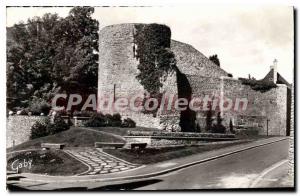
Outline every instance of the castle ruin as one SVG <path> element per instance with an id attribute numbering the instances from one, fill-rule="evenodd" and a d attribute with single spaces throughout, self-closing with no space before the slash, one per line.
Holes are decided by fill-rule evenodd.
<path id="1" fill-rule="evenodd" d="M 288 135 L 290 123 L 287 117 L 290 110 L 290 88 L 287 82 L 277 82 L 281 77 L 281 81 L 285 80 L 276 72 L 274 66 L 265 79 L 271 78 L 276 87 L 264 92 L 254 90 L 248 85 L 243 84 L 242 80 L 231 78 L 227 72 L 215 64 L 200 52 L 190 45 L 176 41 L 171 39 L 171 30 L 166 25 L 136 24 L 119 24 L 102 28 L 99 32 L 99 63 L 98 86 L 98 100 L 113 94 L 114 100 L 123 97 L 128 97 L 145 91 L 144 87 L 137 78 L 139 61 L 137 57 L 136 51 L 139 46 L 135 39 L 141 28 L 145 31 L 150 30 L 151 35 L 160 38 L 161 43 L 164 43 L 163 47 L 171 50 L 175 56 L 176 62 L 176 68 L 166 74 L 160 89 L 160 93 L 171 94 L 190 99 L 192 97 L 202 97 L 206 95 L 216 95 L 234 100 L 243 98 L 247 98 L 248 102 L 248 106 L 246 110 L 233 111 L 234 110 L 220 111 L 223 119 L 223 124 L 228 128 L 230 121 L 235 125 L 239 125 L 255 127 L 259 128 L 261 135 Z M 177 111 L 169 111 L 165 113 L 158 111 L 154 114 L 126 110 L 126 111 L 119 112 L 124 118 L 128 117 L 136 121 L 137 126 L 157 128 L 166 131 L 181 131 L 192 132 L 197 126 L 204 130 L 205 124 L 205 111 L 198 112 L 187 110 L 179 112 Z M 112 109 L 104 110 L 98 107 L 98 111 L 105 113 L 113 113 Z M 145 37 L 145 42 L 149 41 Z"/>

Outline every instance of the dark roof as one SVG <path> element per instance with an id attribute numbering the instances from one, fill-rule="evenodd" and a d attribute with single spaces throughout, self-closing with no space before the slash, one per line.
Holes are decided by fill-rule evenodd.
<path id="1" fill-rule="evenodd" d="M 284 84 L 288 86 L 289 87 L 292 85 L 289 83 L 277 72 L 277 80 L 276 84 Z M 269 81 L 273 80 L 274 72 L 274 71 L 272 68 L 267 75 L 262 79 L 265 81 Z"/>

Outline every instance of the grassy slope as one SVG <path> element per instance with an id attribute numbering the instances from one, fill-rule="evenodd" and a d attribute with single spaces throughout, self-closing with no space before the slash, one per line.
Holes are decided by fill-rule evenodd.
<path id="1" fill-rule="evenodd" d="M 140 151 L 132 149 L 116 149 L 118 150 L 110 149 L 105 149 L 104 151 L 117 157 L 125 160 L 132 163 L 141 164 L 148 164 L 157 163 L 163 161 L 171 160 L 171 159 L 183 157 L 195 154 L 204 152 L 218 149 L 240 144 L 242 143 L 246 143 L 246 141 L 242 141 L 240 142 L 224 144 L 216 144 L 199 146 L 183 147 L 164 148 L 160 149 L 147 149 L 147 148 L 142 151 Z"/>
<path id="2" fill-rule="evenodd" d="M 88 170 L 88 167 L 67 154 L 60 150 L 56 151 L 55 150 L 45 151 L 39 150 L 41 151 L 20 152 L 7 155 L 7 170 L 12 171 L 11 165 L 16 159 L 21 160 L 21 164 L 25 160 L 27 161 L 32 160 L 32 164 L 31 168 L 27 167 L 28 168 L 23 168 L 19 170 L 20 173 L 24 172 L 31 173 L 51 175 L 63 175 L 65 176 L 79 174 Z M 12 166 L 15 167 L 15 165 Z"/>
<path id="3" fill-rule="evenodd" d="M 92 147 L 94 146 L 94 142 L 120 142 L 120 143 L 124 142 L 124 141 L 112 135 L 106 134 L 102 132 L 93 131 L 82 128 L 75 128 L 75 127 L 57 134 L 31 140 L 18 145 L 14 147 L 10 148 L 7 149 L 8 152 L 19 150 L 38 148 L 40 148 L 42 142 L 43 143 L 65 143 L 67 147 Z"/>

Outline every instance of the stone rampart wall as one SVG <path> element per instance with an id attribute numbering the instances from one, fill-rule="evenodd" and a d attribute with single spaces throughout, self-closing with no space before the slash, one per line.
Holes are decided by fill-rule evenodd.
<path id="1" fill-rule="evenodd" d="M 264 92 L 253 90 L 250 86 L 242 84 L 240 80 L 225 77 L 225 78 L 200 77 L 198 76 L 188 76 L 188 78 L 193 90 L 192 96 L 203 98 L 206 94 L 211 98 L 215 97 L 224 100 L 224 107 L 231 108 L 222 112 L 224 120 L 223 123 L 226 127 L 229 127 L 230 118 L 235 125 L 242 124 L 248 126 L 254 126 L 262 128 L 261 135 L 266 135 L 268 130 L 268 135 L 286 135 L 286 131 L 287 123 L 286 125 L 287 105 L 287 85 L 278 84 L 277 87 Z M 205 112 L 202 111 L 197 115 L 201 122 L 205 119 Z M 230 99 L 232 102 L 232 106 L 230 107 L 226 104 L 226 99 Z M 221 112 L 220 107 L 215 108 Z M 247 107 L 244 107 L 245 102 Z"/>
<path id="2" fill-rule="evenodd" d="M 6 122 L 7 123 L 6 128 L 7 126 L 6 135 L 6 146 L 7 148 L 16 145 L 20 144 L 29 140 L 30 139 L 31 129 L 32 125 L 37 121 L 43 120 L 43 119 L 48 117 L 42 116 L 32 116 L 18 115 L 14 115 L 12 116 L 8 116 Z"/>

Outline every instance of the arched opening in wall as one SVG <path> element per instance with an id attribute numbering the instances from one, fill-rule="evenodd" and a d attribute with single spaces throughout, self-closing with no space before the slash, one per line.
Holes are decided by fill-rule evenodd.
<path id="1" fill-rule="evenodd" d="M 179 124 L 181 128 L 182 132 L 195 132 L 196 128 L 195 122 L 196 118 L 196 112 L 191 110 L 188 106 L 186 109 L 186 110 L 180 112 L 180 122 Z M 191 100 L 192 94 L 192 89 L 188 80 L 185 74 L 182 74 L 178 69 L 176 70 L 177 76 L 177 81 L 178 95 L 178 99 L 180 98 L 184 98 L 188 100 L 188 104 Z"/>

